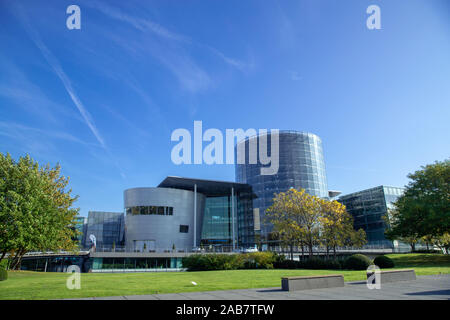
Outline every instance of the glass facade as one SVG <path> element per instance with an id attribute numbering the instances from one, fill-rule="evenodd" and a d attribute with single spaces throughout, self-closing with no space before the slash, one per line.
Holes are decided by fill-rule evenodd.
<path id="1" fill-rule="evenodd" d="M 37 257 L 39 258 L 31 257 L 24 257 L 21 263 L 21 270 L 35 271 L 44 272 L 66 272 L 68 267 L 72 265 L 77 265 L 80 269 L 81 272 L 87 272 L 87 269 L 85 267 L 86 258 L 81 256 L 58 256 L 54 257 Z"/>
<path id="2" fill-rule="evenodd" d="M 213 244 L 232 245 L 232 223 L 231 200 L 231 196 L 220 196 L 218 197 L 207 197 L 205 203 L 205 208 L 202 232 L 202 238 L 201 243 L 206 245 Z"/>
<path id="3" fill-rule="evenodd" d="M 376 187 L 339 197 L 339 201 L 346 206 L 347 210 L 354 218 L 354 227 L 356 230 L 363 229 L 366 233 L 367 239 L 369 245 L 392 246 L 392 242 L 386 239 L 384 233 L 387 226 L 383 216 L 387 214 L 388 209 L 392 208 L 392 203 L 404 192 L 404 188 L 383 186 Z"/>
<path id="4" fill-rule="evenodd" d="M 252 186 L 253 190 L 257 197 L 253 202 L 253 207 L 259 209 L 261 225 L 261 236 L 266 238 L 271 229 L 271 225 L 263 223 L 265 211 L 271 204 L 275 193 L 284 192 L 292 187 L 298 189 L 305 189 L 307 193 L 324 198 L 328 197 L 328 188 L 321 139 L 317 136 L 313 134 L 294 131 L 279 131 L 279 169 L 276 175 L 261 175 L 261 167 L 266 167 L 269 165 L 255 164 L 249 164 L 249 142 L 259 137 L 251 137 L 240 143 L 235 147 L 236 175 L 236 181 L 242 183 L 246 183 Z M 238 147 L 241 143 L 245 143 L 245 164 L 237 164 L 237 153 Z M 268 133 L 267 141 L 268 155 L 271 156 L 271 134 Z M 257 143 L 257 154 L 259 154 L 259 143 Z"/>
<path id="5" fill-rule="evenodd" d="M 221 245 L 232 246 L 233 230 L 232 199 L 231 194 L 223 196 L 211 196 L 206 198 L 201 240 L 202 245 Z M 240 191 L 235 194 L 235 229 L 236 245 L 246 247 L 253 246 L 255 242 L 254 226 L 252 210 L 252 195 L 251 191 Z"/>
<path id="6" fill-rule="evenodd" d="M 92 270 L 130 269 L 167 269 L 182 268 L 182 258 L 176 257 L 171 258 L 92 258 Z"/>
<path id="7" fill-rule="evenodd" d="M 45 272 L 66 272 L 68 267 L 72 265 L 77 265 L 80 269 L 81 272 L 97 271 L 102 270 L 125 270 L 129 269 L 134 270 L 143 270 L 150 271 L 154 270 L 182 268 L 182 258 L 178 257 L 162 258 L 157 257 L 153 258 L 120 258 L 116 257 L 100 258 L 90 258 L 87 256 L 58 256 L 56 257 L 27 257 L 23 259 L 21 266 L 21 270 Z"/>
<path id="8" fill-rule="evenodd" d="M 173 207 L 161 206 L 136 206 L 134 207 L 130 207 L 126 208 L 126 214 L 137 215 L 173 215 L 174 208 Z"/>
<path id="9" fill-rule="evenodd" d="M 85 238 L 84 237 L 86 233 L 86 227 L 87 227 L 86 223 L 86 219 L 85 217 L 77 216 L 74 219 L 74 226 L 76 230 L 80 233 L 74 240 L 76 240 L 80 246 L 83 246 L 85 242 Z"/>
<path id="10" fill-rule="evenodd" d="M 92 242 L 90 239 L 90 235 L 94 235 L 96 238 L 96 248 L 112 248 L 116 246 L 124 246 L 124 214 L 117 212 L 105 212 L 89 211 L 85 239 L 85 248 L 92 248 Z"/>

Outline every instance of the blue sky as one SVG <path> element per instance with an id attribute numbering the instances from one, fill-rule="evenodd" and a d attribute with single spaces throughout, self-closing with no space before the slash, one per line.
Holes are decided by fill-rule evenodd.
<path id="1" fill-rule="evenodd" d="M 156 185 L 167 175 L 234 181 L 234 167 L 230 165 L 173 165 L 169 154 L 175 143 L 170 141 L 171 132 L 179 127 L 193 130 L 193 120 L 202 120 L 204 129 L 250 128 L 287 129 L 313 132 L 322 137 L 329 187 L 347 193 L 379 185 L 403 186 L 408 182 L 406 175 L 423 165 L 448 158 L 450 148 L 450 3 L 444 0 L 383 1 L 379 0 L 213 1 L 84 1 L 0 0 L 0 152 L 10 152 L 15 158 L 28 153 L 41 163 L 61 164 L 65 175 L 70 176 L 72 191 L 80 196 L 77 203 L 83 216 L 90 210 L 121 211 L 123 206 L 123 190 L 130 187 Z M 381 7 L 381 30 L 368 30 L 366 8 L 373 3 Z M 68 30 L 66 9 L 71 3 L 81 7 L 81 30 Z"/>

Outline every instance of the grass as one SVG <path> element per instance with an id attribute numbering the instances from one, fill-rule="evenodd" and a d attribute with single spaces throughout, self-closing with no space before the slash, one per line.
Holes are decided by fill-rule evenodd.
<path id="1" fill-rule="evenodd" d="M 9 272 L 9 280 L 0 282 L 0 299 L 51 299 L 130 295 L 203 291 L 272 287 L 280 287 L 280 277 L 287 276 L 297 276 L 335 274 L 344 274 L 344 281 L 352 281 L 365 280 L 366 276 L 364 271 L 332 270 L 276 270 L 241 270 L 219 271 L 189 272 L 134 273 L 100 274 L 93 273 L 81 274 L 81 290 L 70 290 L 66 288 L 66 282 L 68 275 L 64 273 L 47 273 L 24 271 Z M 388 256 L 393 259 L 396 264 L 395 268 L 414 268 L 417 275 L 424 275 L 450 273 L 450 256 L 431 254 L 393 254 Z M 196 287 L 190 282 L 197 282 Z"/>

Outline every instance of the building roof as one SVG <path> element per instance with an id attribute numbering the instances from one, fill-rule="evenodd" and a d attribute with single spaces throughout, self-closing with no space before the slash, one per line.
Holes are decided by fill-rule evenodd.
<path id="1" fill-rule="evenodd" d="M 383 185 L 379 185 L 381 186 L 378 186 L 362 190 L 354 192 L 340 196 L 339 200 L 340 199 L 343 199 L 353 197 L 360 194 L 377 190 L 385 190 L 388 188 L 402 190 L 402 191 L 406 188 L 402 187 L 399 187 Z"/>
<path id="2" fill-rule="evenodd" d="M 210 180 L 190 178 L 172 176 L 168 176 L 157 186 L 160 188 L 170 188 L 181 189 L 185 190 L 194 191 L 194 186 L 197 185 L 197 192 L 201 193 L 207 196 L 214 196 L 227 195 L 231 194 L 231 189 L 234 188 L 234 191 L 238 193 L 241 192 L 250 192 L 253 198 L 257 196 L 252 192 L 252 188 L 249 184 L 232 182 L 214 180 Z"/>

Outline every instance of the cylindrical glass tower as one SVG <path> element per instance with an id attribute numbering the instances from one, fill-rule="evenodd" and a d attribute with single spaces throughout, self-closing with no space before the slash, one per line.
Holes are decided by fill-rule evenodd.
<path id="1" fill-rule="evenodd" d="M 279 168 L 277 173 L 272 175 L 261 175 L 261 167 L 269 167 L 260 163 L 259 158 L 256 164 L 249 164 L 249 145 L 253 138 L 259 141 L 257 151 L 259 156 L 259 147 L 261 135 L 250 137 L 238 143 L 235 148 L 235 156 L 241 144 L 245 142 L 245 164 L 238 164 L 236 161 L 235 173 L 237 182 L 246 183 L 252 186 L 254 192 L 258 198 L 254 199 L 253 208 L 259 208 L 261 227 L 261 235 L 263 239 L 267 239 L 267 235 L 271 230 L 271 226 L 263 223 L 266 209 L 271 205 L 275 193 L 284 192 L 288 190 L 292 187 L 299 190 L 303 188 L 309 194 L 324 198 L 328 197 L 328 191 L 326 174 L 321 139 L 315 134 L 293 131 L 279 131 L 278 137 L 279 141 Z M 271 138 L 272 134 L 268 131 L 267 136 L 267 154 L 271 156 Z"/>

